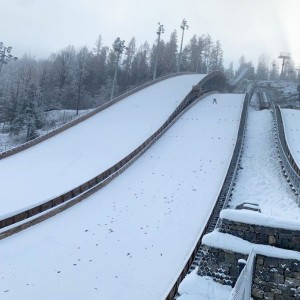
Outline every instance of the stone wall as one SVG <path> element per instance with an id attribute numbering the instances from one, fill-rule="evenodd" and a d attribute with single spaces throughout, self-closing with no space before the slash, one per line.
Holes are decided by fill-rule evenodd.
<path id="1" fill-rule="evenodd" d="M 256 262 L 253 279 L 252 290 L 252 296 L 254 300 L 260 299 L 277 300 L 283 300 L 300 299 L 300 262 L 295 260 L 288 259 L 272 258 L 257 254 L 256 258 Z"/>
<path id="2" fill-rule="evenodd" d="M 289 300 L 293 299 L 300 300 L 300 261 L 290 259 L 274 258 L 258 254 L 256 255 L 252 285 L 252 296 L 254 300 L 262 299 L 269 300 Z M 243 259 L 247 260 L 248 255 L 241 254 L 231 251 L 216 248 L 203 245 L 201 248 L 201 258 L 197 274 L 201 276 L 207 276 L 211 277 L 217 282 L 221 284 L 234 286 L 239 275 L 238 262 L 239 259 Z"/>
<path id="3" fill-rule="evenodd" d="M 235 283 L 239 275 L 238 264 L 238 259 L 247 259 L 248 255 L 245 255 L 231 251 L 210 247 L 203 245 L 200 250 L 201 256 L 200 262 L 198 270 L 198 275 L 203 276 L 209 276 L 213 278 L 217 282 L 224 285 L 229 285 L 234 286 Z"/>
<path id="4" fill-rule="evenodd" d="M 223 233 L 228 233 L 248 241 L 253 243 L 270 245 L 285 249 L 300 251 L 300 231 L 291 230 L 276 228 L 260 226 L 261 225 L 248 224 L 229 220 L 225 219 L 222 219 L 222 223 L 219 231 Z"/>

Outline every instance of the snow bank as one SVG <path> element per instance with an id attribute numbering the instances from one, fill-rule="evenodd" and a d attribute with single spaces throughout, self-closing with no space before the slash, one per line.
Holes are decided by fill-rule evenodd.
<path id="1" fill-rule="evenodd" d="M 293 156 L 295 161 L 300 168 L 300 125 L 299 121 L 300 117 L 300 110 L 288 109 L 281 109 L 281 112 L 284 125 L 284 129 L 287 142 L 290 150 Z"/>
<path id="2" fill-rule="evenodd" d="M 181 296 L 177 299 L 182 300 L 228 300 L 232 289 L 230 286 L 222 285 L 216 282 L 210 277 L 202 277 L 198 275 L 196 270 L 187 275 L 181 283 L 178 290 Z"/>
<path id="3" fill-rule="evenodd" d="M 221 219 L 225 219 L 237 222 L 241 222 L 243 223 L 263 226 L 275 228 L 279 228 L 291 230 L 300 230 L 300 221 L 294 220 L 290 220 L 285 218 L 281 218 L 270 216 L 253 211 L 249 210 L 240 210 L 230 209 L 226 209 L 221 211 L 220 216 Z"/>
<path id="4" fill-rule="evenodd" d="M 221 233 L 217 231 L 214 231 L 204 236 L 202 240 L 202 244 L 212 247 L 232 251 L 238 253 L 245 254 L 249 254 L 253 248 L 257 254 L 259 254 L 270 257 L 274 257 L 286 259 L 291 259 L 300 260 L 300 253 L 296 251 L 282 249 L 267 245 L 255 244 L 249 242 L 235 236 L 228 234 Z"/>

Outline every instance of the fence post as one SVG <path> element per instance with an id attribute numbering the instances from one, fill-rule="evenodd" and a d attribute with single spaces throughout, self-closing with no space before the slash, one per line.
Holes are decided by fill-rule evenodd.
<path id="1" fill-rule="evenodd" d="M 239 259 L 238 262 L 238 269 L 239 275 L 240 275 L 242 271 L 247 263 L 248 262 L 244 259 Z"/>

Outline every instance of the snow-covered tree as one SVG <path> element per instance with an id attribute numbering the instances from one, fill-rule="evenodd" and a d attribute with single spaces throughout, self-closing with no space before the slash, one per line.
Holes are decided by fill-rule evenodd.
<path id="1" fill-rule="evenodd" d="M 259 80 L 267 80 L 268 78 L 268 72 L 269 74 L 267 58 L 265 54 L 261 54 L 259 58 L 256 73 L 256 78 Z"/>
<path id="2" fill-rule="evenodd" d="M 0 123 L 3 123 L 2 130 L 9 131 L 13 133 L 19 132 L 27 128 L 29 138 L 35 135 L 35 128 L 39 127 L 34 120 L 40 119 L 38 116 L 40 112 L 59 108 L 70 109 L 91 108 L 109 100 L 109 92 L 111 91 L 117 56 L 113 49 L 104 45 L 100 34 L 91 52 L 86 46 L 78 49 L 71 45 L 57 52 L 50 55 L 48 59 L 37 60 L 29 55 L 25 55 L 17 61 L 4 66 L 0 78 Z M 146 42 L 142 45 L 137 47 L 135 38 L 131 38 L 124 55 L 124 60 L 120 59 L 118 79 L 115 88 L 115 94 L 122 92 L 153 77 L 155 59 L 157 44 L 156 40 L 151 46 Z M 181 59 L 181 70 L 194 71 L 204 73 L 208 71 L 208 62 L 211 69 L 220 69 L 221 55 L 222 49 L 218 49 L 208 34 L 198 36 L 194 35 L 187 45 L 183 47 Z M 176 71 L 178 62 L 178 45 L 177 32 L 173 30 L 168 41 L 160 40 L 158 52 L 157 77 Z M 19 114 L 26 114 L 24 118 Z M 37 105 L 40 111 L 36 110 Z"/>
<path id="3" fill-rule="evenodd" d="M 211 51 L 208 62 L 208 68 L 210 72 L 215 71 L 222 71 L 224 70 L 223 63 L 223 51 L 221 47 L 221 45 L 219 41 L 217 41 L 216 44 L 211 47 Z"/>
<path id="4" fill-rule="evenodd" d="M 11 129 L 11 134 L 19 134 L 25 127 L 26 131 L 26 136 L 28 140 L 35 138 L 37 136 L 36 129 L 41 128 L 43 124 L 44 120 L 44 115 L 42 110 L 38 104 L 39 94 L 39 90 L 38 86 L 36 82 L 32 80 L 24 92 L 22 102 L 18 106 L 16 115 L 12 122 Z"/>
<path id="5" fill-rule="evenodd" d="M 141 46 L 133 59 L 132 64 L 132 84 L 135 85 L 148 79 L 149 79 L 150 75 L 149 60 L 150 50 L 149 46 L 147 42 L 146 42 Z"/>
<path id="6" fill-rule="evenodd" d="M 99 35 L 95 43 L 95 47 L 93 48 L 93 52 L 94 52 L 96 56 L 100 56 L 101 51 L 102 47 L 102 37 L 103 36 Z"/>
<path id="7" fill-rule="evenodd" d="M 235 75 L 234 71 L 233 62 L 230 62 L 229 66 L 225 71 L 225 73 L 228 79 L 233 79 Z"/>
<path id="8" fill-rule="evenodd" d="M 136 52 L 136 41 L 135 37 L 133 37 L 128 44 L 125 50 L 123 64 L 122 62 L 123 68 L 122 77 L 123 85 L 125 86 L 129 85 L 132 79 L 132 66 L 133 62 Z"/>
<path id="9" fill-rule="evenodd" d="M 273 80 L 277 80 L 279 77 L 279 70 L 278 65 L 277 65 L 275 60 L 273 60 L 272 63 L 270 71 L 270 78 L 268 79 Z"/>
<path id="10" fill-rule="evenodd" d="M 78 116 L 78 113 L 80 106 L 83 94 L 84 94 L 84 81 L 88 74 L 87 63 L 87 61 L 89 54 L 87 47 L 83 47 L 81 48 L 80 48 L 76 55 L 75 61 L 74 72 L 74 76 L 73 74 L 74 81 L 73 83 L 75 88 L 76 98 L 76 113 Z"/>
<path id="11" fill-rule="evenodd" d="M 166 43 L 163 55 L 163 71 L 164 73 L 168 73 L 175 72 L 177 69 L 178 52 L 177 37 L 177 32 L 176 30 L 171 33 L 170 40 Z"/>

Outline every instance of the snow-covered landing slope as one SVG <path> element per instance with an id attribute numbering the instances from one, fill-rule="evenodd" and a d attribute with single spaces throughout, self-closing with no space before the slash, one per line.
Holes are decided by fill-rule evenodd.
<path id="1" fill-rule="evenodd" d="M 121 300 L 162 299 L 181 271 L 204 227 L 220 190 L 229 164 L 236 139 L 244 95 L 231 94 L 227 95 L 217 94 L 201 100 L 187 112 L 146 152 L 130 167 L 108 185 L 81 203 L 46 221 L 15 235 L 0 241 L 0 300 L 39 299 L 47 300 L 60 299 L 87 299 L 92 300 L 123 299 Z M 212 104 L 213 98 L 217 98 L 218 104 Z"/>
<path id="2" fill-rule="evenodd" d="M 290 150 L 293 157 L 298 166 L 299 168 L 300 166 L 300 121 L 299 123 L 300 117 L 300 112 L 299 110 L 287 109 L 281 109 L 282 117 L 284 125 L 286 139 Z"/>
<path id="3" fill-rule="evenodd" d="M 249 112 L 246 133 L 244 151 L 242 158 L 241 165 L 243 169 L 240 169 L 232 199 L 231 206 L 232 207 L 244 202 L 256 203 L 260 206 L 262 213 L 271 216 L 291 219 L 300 220 L 300 208 L 297 206 L 295 197 L 282 173 L 275 146 L 275 141 L 273 129 L 273 122 L 271 112 L 268 110 L 256 111 L 249 107 Z"/>
<path id="4" fill-rule="evenodd" d="M 0 161 L 0 218 L 38 203 L 42 203 L 71 189 L 89 180 L 122 159 L 157 130 L 189 92 L 194 84 L 198 83 L 205 75 L 195 74 L 197 75 L 184 75 L 168 79 L 146 88 L 130 96 L 89 119 L 65 131 L 58 135 L 20 153 Z"/>

